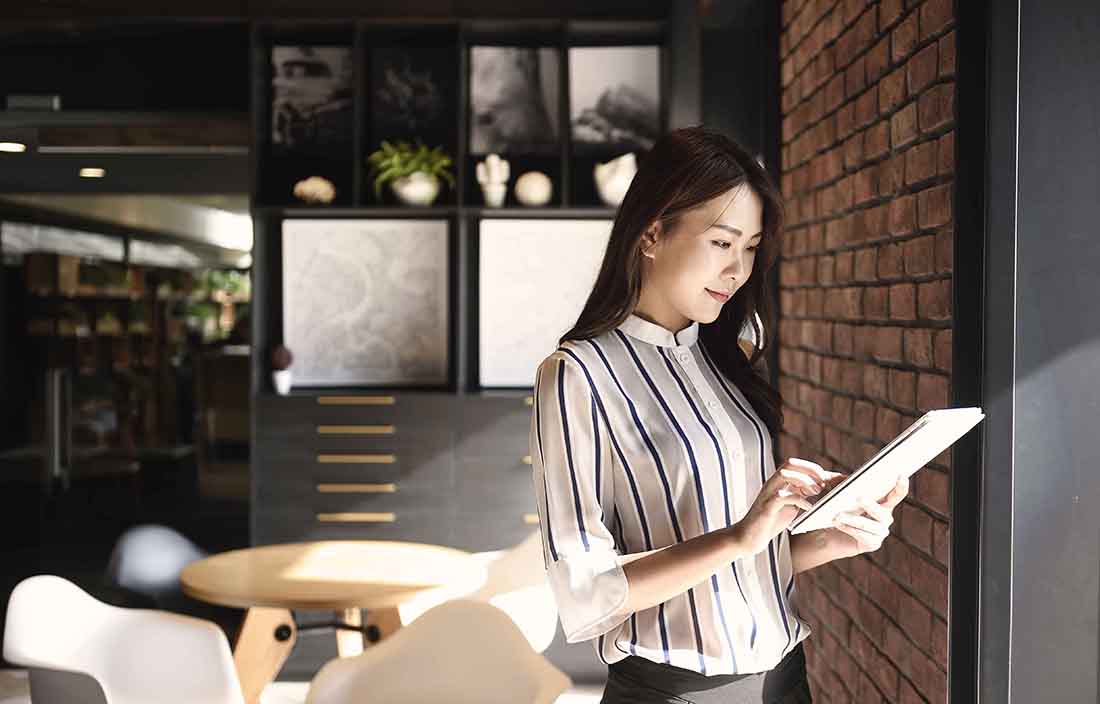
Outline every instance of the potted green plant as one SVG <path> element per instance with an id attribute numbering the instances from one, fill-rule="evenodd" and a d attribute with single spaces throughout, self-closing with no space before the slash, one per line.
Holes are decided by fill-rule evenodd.
<path id="1" fill-rule="evenodd" d="M 367 160 L 370 165 L 370 174 L 373 178 L 375 195 L 380 199 L 382 186 L 389 182 L 396 197 L 405 205 L 429 206 L 437 197 L 440 187 L 440 178 L 445 179 L 453 188 L 455 181 L 450 169 L 454 161 L 440 146 L 430 149 L 418 140 L 415 146 L 403 140 L 392 144 L 383 139 L 379 149 L 368 155 Z"/>

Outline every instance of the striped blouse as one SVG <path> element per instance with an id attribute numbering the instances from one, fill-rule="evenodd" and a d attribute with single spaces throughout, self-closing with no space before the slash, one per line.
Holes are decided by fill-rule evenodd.
<path id="1" fill-rule="evenodd" d="M 767 477 L 775 471 L 770 432 L 744 397 L 697 342 L 700 324 L 696 321 L 677 333 L 632 314 L 613 330 L 590 340 L 567 341 L 542 361 L 537 369 L 529 441 L 545 565 L 567 642 L 590 640 L 605 664 L 634 655 L 710 675 L 769 671 L 811 630 L 798 615 L 788 532 L 784 531 L 759 554 L 738 559 L 689 590 L 649 609 L 622 613 L 629 586 L 618 556 L 658 549 L 731 525 L 744 516 Z"/>

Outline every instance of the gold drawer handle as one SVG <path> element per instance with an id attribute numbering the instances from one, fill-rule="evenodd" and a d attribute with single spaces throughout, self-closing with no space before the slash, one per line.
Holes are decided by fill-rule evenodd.
<path id="1" fill-rule="evenodd" d="M 317 399 L 318 404 L 323 405 L 395 405 L 395 396 L 319 396 Z"/>
<path id="2" fill-rule="evenodd" d="M 396 460 L 396 455 L 391 453 L 384 454 L 321 454 L 317 455 L 317 462 L 323 464 L 393 464 Z"/>
<path id="3" fill-rule="evenodd" d="M 391 435 L 395 434 L 395 425 L 321 425 L 316 427 L 318 435 Z"/>
<path id="4" fill-rule="evenodd" d="M 532 406 L 533 404 L 533 395 L 529 395 L 524 398 L 524 403 L 528 406 Z"/>
<path id="5" fill-rule="evenodd" d="M 374 513 L 352 512 L 344 512 L 340 513 L 320 513 L 315 515 L 318 522 L 327 523 L 342 523 L 346 522 L 365 523 L 390 523 L 395 522 L 397 516 L 393 513 Z"/>
<path id="6" fill-rule="evenodd" d="M 532 463 L 532 459 L 531 455 L 524 455 L 522 459 L 522 462 L 527 465 L 531 465 Z"/>
<path id="7" fill-rule="evenodd" d="M 392 483 L 384 484 L 356 483 L 317 483 L 316 490 L 320 493 L 394 493 L 397 489 L 396 484 Z"/>
<path id="8" fill-rule="evenodd" d="M 539 518 L 537 514 L 533 513 L 524 513 L 523 516 L 523 520 L 525 524 L 532 525 L 539 525 Z"/>

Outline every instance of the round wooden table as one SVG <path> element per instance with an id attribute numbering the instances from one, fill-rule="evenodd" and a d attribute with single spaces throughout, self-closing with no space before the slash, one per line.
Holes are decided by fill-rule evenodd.
<path id="1" fill-rule="evenodd" d="M 234 648 L 234 659 L 246 702 L 254 704 L 267 684 L 274 680 L 295 643 L 297 630 L 291 609 L 331 610 L 336 613 L 337 648 L 341 657 L 361 653 L 365 642 L 376 642 L 401 627 L 399 605 L 423 599 L 444 600 L 477 590 L 487 577 L 484 565 L 467 552 L 442 546 L 394 541 L 320 541 L 254 547 L 217 554 L 190 564 L 181 573 L 182 590 L 193 598 L 221 605 L 248 609 Z M 368 611 L 365 625 L 360 609 Z"/>

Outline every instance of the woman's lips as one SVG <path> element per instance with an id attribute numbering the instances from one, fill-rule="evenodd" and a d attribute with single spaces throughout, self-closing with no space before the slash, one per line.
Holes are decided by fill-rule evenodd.
<path id="1" fill-rule="evenodd" d="M 716 292 L 708 288 L 707 292 L 716 300 L 723 303 L 727 301 L 730 295 Z"/>

